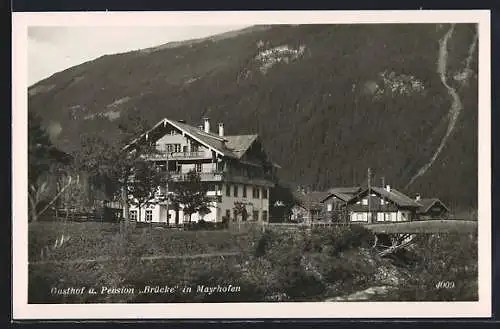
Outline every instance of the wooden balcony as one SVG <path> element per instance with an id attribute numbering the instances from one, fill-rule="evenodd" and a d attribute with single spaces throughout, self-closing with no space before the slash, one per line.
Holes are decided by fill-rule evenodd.
<path id="1" fill-rule="evenodd" d="M 203 159 L 208 158 L 208 157 L 204 151 L 199 151 L 195 152 L 162 152 L 151 154 L 146 155 L 145 158 L 149 160 L 168 160 L 191 159 Z"/>
<path id="2" fill-rule="evenodd" d="M 214 171 L 212 172 L 198 172 L 199 176 L 200 174 L 201 181 L 222 181 L 224 176 L 224 172 Z M 179 182 L 186 181 L 188 178 L 188 173 L 174 172 L 169 172 L 170 177 L 171 177 L 174 182 Z"/>

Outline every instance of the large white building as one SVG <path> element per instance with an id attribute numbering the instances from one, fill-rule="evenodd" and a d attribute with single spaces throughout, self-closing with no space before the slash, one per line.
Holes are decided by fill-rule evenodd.
<path id="1" fill-rule="evenodd" d="M 212 197 L 210 212 L 206 214 L 193 213 L 190 221 L 195 222 L 201 219 L 210 222 L 221 222 L 225 216 L 230 220 L 269 221 L 269 206 L 270 188 L 274 186 L 273 180 L 278 166 L 273 164 L 268 158 L 264 150 L 258 135 L 225 135 L 223 123 L 218 123 L 218 133 L 213 133 L 210 128 L 210 122 L 208 118 L 203 119 L 203 124 L 197 127 L 191 126 L 182 121 L 176 121 L 165 118 L 130 144 L 147 141 L 155 143 L 157 153 L 144 155 L 146 159 L 154 162 L 163 171 L 171 177 L 171 182 L 159 188 L 158 198 L 162 198 L 166 192 L 171 195 L 174 189 L 174 184 L 182 183 L 187 177 L 187 173 L 193 169 L 198 172 L 203 183 L 208 185 L 208 195 Z M 163 223 L 171 225 L 182 224 L 190 219 L 182 212 L 182 205 L 176 210 L 169 200 L 147 206 L 144 210 L 130 205 L 130 218 L 140 221 Z M 245 205 L 247 215 L 244 219 L 235 208 L 237 202 Z"/>

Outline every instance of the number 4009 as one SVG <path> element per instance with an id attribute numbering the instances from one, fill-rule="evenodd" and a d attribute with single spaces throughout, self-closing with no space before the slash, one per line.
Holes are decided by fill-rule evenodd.
<path id="1" fill-rule="evenodd" d="M 436 284 L 436 289 L 451 289 L 455 287 L 455 282 L 453 281 L 438 281 Z"/>

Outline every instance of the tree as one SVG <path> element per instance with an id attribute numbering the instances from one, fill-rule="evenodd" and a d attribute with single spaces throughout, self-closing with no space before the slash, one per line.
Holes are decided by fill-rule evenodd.
<path id="1" fill-rule="evenodd" d="M 36 221 L 40 213 L 38 207 L 43 199 L 48 198 L 51 191 L 50 187 L 53 182 L 55 177 L 61 169 L 71 161 L 69 156 L 52 145 L 49 136 L 42 126 L 41 119 L 34 113 L 28 111 L 28 196 L 30 211 L 30 221 Z M 47 203 L 50 204 L 60 195 L 56 194 L 54 198 Z M 46 206 L 42 211 L 47 208 Z"/>
<path id="2" fill-rule="evenodd" d="M 77 170 L 86 172 L 89 176 L 93 184 L 103 189 L 108 197 L 113 198 L 118 196 L 123 206 L 124 212 L 125 225 L 129 222 L 129 204 L 132 200 L 129 196 L 129 189 L 131 184 L 134 184 L 132 179 L 137 173 L 145 179 L 148 173 L 152 172 L 153 163 L 145 161 L 143 155 L 153 153 L 156 151 L 153 143 L 149 140 L 147 134 L 142 134 L 146 129 L 147 123 L 143 120 L 139 113 L 132 113 L 121 118 L 117 126 L 120 133 L 117 139 L 110 141 L 100 135 L 95 134 L 81 135 L 80 146 L 76 156 L 76 162 Z M 137 186 L 131 188 L 141 197 L 145 198 L 145 192 L 139 192 L 140 188 Z M 153 184 L 150 180 L 148 184 Z"/>
<path id="3" fill-rule="evenodd" d="M 140 218 L 141 208 L 147 206 L 158 203 L 164 199 L 158 196 L 158 188 L 165 185 L 167 178 L 166 174 L 161 172 L 147 161 L 137 161 L 133 169 L 133 177 L 127 186 L 128 194 L 131 200 L 130 203 L 136 205 L 139 210 L 139 220 Z"/>
<path id="4" fill-rule="evenodd" d="M 204 214 L 210 213 L 209 205 L 210 207 L 211 198 L 207 196 L 208 186 L 202 183 L 200 175 L 196 171 L 192 170 L 187 173 L 185 181 L 176 183 L 174 186 L 172 199 L 174 204 L 182 205 L 183 209 L 183 212 L 189 216 L 189 223 L 191 223 L 191 215 L 197 212 L 206 213 Z"/>
<path id="5" fill-rule="evenodd" d="M 246 220 L 248 216 L 248 213 L 246 209 L 245 203 L 239 201 L 235 201 L 233 211 L 234 209 L 236 216 L 241 215 L 243 221 L 247 221 Z"/>

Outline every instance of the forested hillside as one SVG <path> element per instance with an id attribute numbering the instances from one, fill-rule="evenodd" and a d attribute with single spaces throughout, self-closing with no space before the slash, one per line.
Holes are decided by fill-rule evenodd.
<path id="1" fill-rule="evenodd" d="M 333 186 L 359 184 L 365 182 L 367 170 L 370 166 L 378 185 L 384 175 L 386 183 L 406 192 L 438 197 L 447 202 L 463 206 L 475 206 L 477 202 L 477 44 L 475 25 L 470 24 L 400 24 L 396 25 L 313 25 L 260 27 L 220 38 L 213 38 L 102 57 L 56 74 L 29 88 L 29 110 L 39 113 L 51 133 L 55 144 L 69 153 L 79 147 L 79 136 L 84 132 L 94 132 L 112 139 L 118 131 L 116 127 L 126 112 L 138 111 L 151 125 L 165 116 L 197 125 L 205 115 L 215 122 L 224 122 L 227 134 L 259 133 L 271 159 L 283 167 L 280 176 L 291 184 L 302 184 L 320 190 Z"/>

